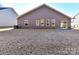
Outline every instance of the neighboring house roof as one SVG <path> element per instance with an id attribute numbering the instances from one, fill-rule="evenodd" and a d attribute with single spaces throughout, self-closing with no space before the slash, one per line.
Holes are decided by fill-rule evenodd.
<path id="1" fill-rule="evenodd" d="M 18 15 L 13 8 L 9 7 L 0 7 L 0 10 L 11 9 L 18 17 Z"/>
<path id="2" fill-rule="evenodd" d="M 8 9 L 9 8 L 0 7 L 0 10 Z"/>
<path id="3" fill-rule="evenodd" d="M 18 16 L 17 12 L 12 8 L 10 6 L 9 8 Z"/>
<path id="4" fill-rule="evenodd" d="M 77 14 L 72 18 L 75 19 L 75 17 L 79 15 L 79 13 Z"/>
<path id="5" fill-rule="evenodd" d="M 30 11 L 23 14 L 17 17 L 17 19 L 20 18 L 25 15 L 38 9 L 44 6 L 45 6 L 49 8 L 50 8 L 50 9 L 55 11 L 71 19 L 72 18 L 67 15 L 51 7 L 45 4 L 44 4 L 40 6 L 39 6 L 36 8 L 32 10 L 30 10 Z"/>

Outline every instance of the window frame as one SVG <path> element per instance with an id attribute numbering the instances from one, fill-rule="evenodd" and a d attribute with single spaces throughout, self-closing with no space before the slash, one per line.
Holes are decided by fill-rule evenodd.
<path id="1" fill-rule="evenodd" d="M 56 20 L 55 19 L 51 19 L 51 27 L 55 27 L 56 25 Z M 52 24 L 53 24 L 53 25 L 52 26 Z"/>
<path id="2" fill-rule="evenodd" d="M 36 26 L 40 26 L 40 20 L 35 20 Z"/>
<path id="3" fill-rule="evenodd" d="M 68 28 L 67 21 L 63 20 L 61 20 L 60 25 L 61 29 L 67 29 Z"/>
<path id="4" fill-rule="evenodd" d="M 45 26 L 45 19 L 40 19 L 40 26 Z"/>
<path id="5" fill-rule="evenodd" d="M 29 21 L 28 20 L 24 20 L 23 22 L 25 26 L 27 26 L 29 25 Z M 28 25 L 26 25 L 26 24 L 27 24 Z"/>
<path id="6" fill-rule="evenodd" d="M 50 24 L 50 19 L 46 19 L 46 26 L 50 26 L 51 22 Z"/>

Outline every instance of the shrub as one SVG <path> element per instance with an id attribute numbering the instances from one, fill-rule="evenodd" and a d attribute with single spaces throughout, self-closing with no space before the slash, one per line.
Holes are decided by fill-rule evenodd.
<path id="1" fill-rule="evenodd" d="M 18 25 L 14 25 L 14 29 L 19 29 L 19 26 Z"/>

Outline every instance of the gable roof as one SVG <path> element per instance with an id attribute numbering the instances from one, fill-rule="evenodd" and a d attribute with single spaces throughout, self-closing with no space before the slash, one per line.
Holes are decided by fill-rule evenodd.
<path id="1" fill-rule="evenodd" d="M 1 7 L 0 6 L 0 10 L 8 9 L 9 8 Z"/>
<path id="2" fill-rule="evenodd" d="M 44 6 L 45 6 L 50 9 L 55 11 L 71 19 L 72 18 L 67 15 L 51 7 L 45 4 L 42 5 L 38 6 L 38 7 L 31 10 L 17 17 L 17 19 L 18 19 L 25 15 L 38 9 Z"/>
<path id="3" fill-rule="evenodd" d="M 0 7 L 0 10 L 11 9 L 18 17 L 18 15 L 13 8 L 9 7 Z"/>
<path id="4" fill-rule="evenodd" d="M 10 6 L 9 8 L 18 16 L 17 12 L 12 8 Z"/>

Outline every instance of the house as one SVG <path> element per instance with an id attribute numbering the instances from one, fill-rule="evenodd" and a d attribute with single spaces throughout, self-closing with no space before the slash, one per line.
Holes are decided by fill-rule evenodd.
<path id="1" fill-rule="evenodd" d="M 73 18 L 71 24 L 73 29 L 79 29 L 79 14 L 76 14 Z"/>
<path id="2" fill-rule="evenodd" d="M 13 8 L 7 7 L 0 7 L 0 27 L 10 27 L 16 25 L 17 25 L 17 19 L 16 21 L 17 14 Z"/>
<path id="3" fill-rule="evenodd" d="M 21 28 L 49 28 L 47 29 L 52 28 L 66 29 L 71 28 L 71 17 L 68 16 L 64 14 L 53 8 L 52 8 L 49 6 L 45 4 L 42 5 L 28 12 L 23 14 L 18 17 L 17 18 L 17 25 Z"/>

